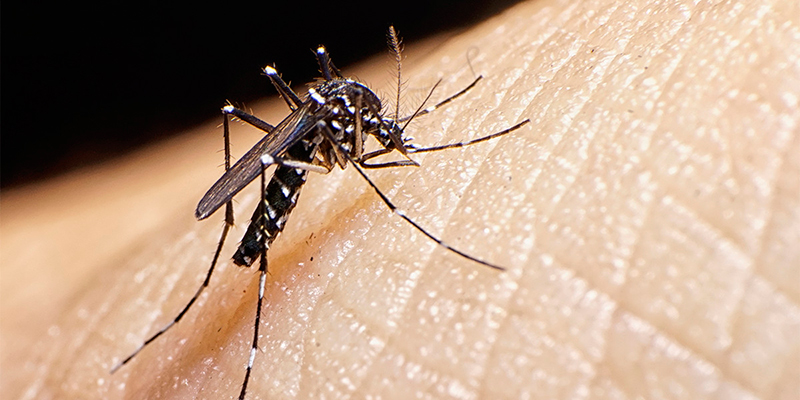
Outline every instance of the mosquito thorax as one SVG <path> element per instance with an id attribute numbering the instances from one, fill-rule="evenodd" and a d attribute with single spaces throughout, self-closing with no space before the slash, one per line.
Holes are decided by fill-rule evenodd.
<path id="1" fill-rule="evenodd" d="M 360 95 L 362 108 L 377 110 L 381 110 L 381 102 L 377 95 L 364 85 L 351 79 L 336 79 L 329 81 L 323 81 L 316 86 L 309 90 L 310 97 L 318 103 L 323 104 L 333 102 L 339 102 L 351 110 L 352 113 L 356 113 L 354 107 L 357 99 Z"/>

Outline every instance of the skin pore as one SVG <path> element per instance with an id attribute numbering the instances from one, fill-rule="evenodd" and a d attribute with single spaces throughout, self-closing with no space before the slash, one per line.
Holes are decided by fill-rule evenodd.
<path id="1" fill-rule="evenodd" d="M 310 177 L 281 237 L 272 245 L 261 338 L 247 398 L 430 398 L 797 398 L 800 366 L 800 251 L 800 140 L 798 8 L 792 1 L 710 4 L 595 1 L 581 3 L 554 0 L 523 3 L 454 37 L 409 47 L 403 73 L 408 82 L 403 97 L 409 112 L 440 77 L 434 101 L 460 90 L 480 73 L 486 77 L 461 99 L 413 122 L 407 133 L 422 145 L 451 143 L 496 132 L 529 117 L 532 123 L 502 138 L 466 148 L 412 156 L 422 167 L 367 171 L 379 187 L 415 221 L 456 248 L 508 268 L 501 274 L 441 249 L 388 210 L 353 169 Z M 221 173 L 221 130 L 218 118 L 198 129 L 107 165 L 2 194 L 2 391 L 8 398 L 233 398 L 238 394 L 250 346 L 258 283 L 257 268 L 238 268 L 228 261 L 255 205 L 257 183 L 236 199 L 237 221 L 209 287 L 185 319 L 112 376 L 107 371 L 173 318 L 202 282 L 222 225 L 221 212 L 200 223 L 193 220 L 194 204 Z M 388 100 L 393 94 L 388 55 L 342 71 L 359 78 Z M 252 105 L 255 114 L 274 124 L 289 113 L 282 101 L 272 94 L 264 103 Z M 234 153 L 241 155 L 260 135 L 238 123 L 232 123 Z"/>

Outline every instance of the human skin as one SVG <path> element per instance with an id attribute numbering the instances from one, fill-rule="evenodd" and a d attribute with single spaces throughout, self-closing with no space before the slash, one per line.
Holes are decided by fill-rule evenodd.
<path id="1" fill-rule="evenodd" d="M 472 91 L 446 107 L 414 121 L 407 131 L 420 144 L 444 144 L 492 133 L 529 117 L 532 123 L 502 138 L 466 148 L 414 156 L 422 167 L 368 171 L 380 188 L 415 221 L 453 246 L 508 269 L 496 272 L 442 249 L 390 212 L 352 169 L 311 176 L 282 236 L 272 245 L 260 341 L 247 398 L 746 398 L 791 399 L 800 397 L 800 138 L 800 8 L 789 0 L 708 4 L 688 2 L 540 1 L 525 3 L 434 46 L 410 47 L 404 70 L 406 103 L 415 104 L 440 77 L 436 99 L 458 91 L 478 73 L 486 76 Z M 109 369 L 175 316 L 202 282 L 221 229 L 221 212 L 202 222 L 193 221 L 193 206 L 221 172 L 221 134 L 216 120 L 195 131 L 103 166 L 2 195 L 2 393 L 4 398 L 102 398 L 107 399 L 236 398 L 251 344 L 258 280 L 257 268 L 240 268 L 228 261 L 253 209 L 256 184 L 236 202 L 237 222 L 208 289 L 184 319 L 112 376 Z M 384 57 L 344 71 L 366 81 L 388 99 L 392 91 Z M 276 95 L 253 110 L 265 120 L 277 124 L 288 112 Z M 260 137 L 240 124 L 233 123 L 234 150 L 238 155 Z"/>

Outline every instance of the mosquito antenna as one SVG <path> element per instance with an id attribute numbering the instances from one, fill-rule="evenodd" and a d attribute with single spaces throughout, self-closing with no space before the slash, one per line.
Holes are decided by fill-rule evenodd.
<path id="1" fill-rule="evenodd" d="M 401 92 L 402 79 L 401 79 L 402 49 L 402 41 L 399 37 L 394 27 L 390 25 L 389 30 L 389 45 L 395 56 L 396 66 L 397 88 L 396 93 L 395 106 L 394 121 L 397 121 L 399 117 L 399 108 Z"/>
<path id="2" fill-rule="evenodd" d="M 204 280 L 193 296 L 175 318 L 150 337 L 132 353 L 127 357 L 111 368 L 110 373 L 114 373 L 134 358 L 145 348 L 172 327 L 179 323 L 199 298 L 203 292 L 209 285 L 213 273 L 218 261 L 230 228 L 234 226 L 234 213 L 232 200 L 225 203 L 225 215 L 224 226 L 208 271 Z M 231 153 L 229 123 L 228 113 L 224 113 L 223 125 L 224 149 L 225 159 L 224 163 L 226 172 L 231 169 Z"/>

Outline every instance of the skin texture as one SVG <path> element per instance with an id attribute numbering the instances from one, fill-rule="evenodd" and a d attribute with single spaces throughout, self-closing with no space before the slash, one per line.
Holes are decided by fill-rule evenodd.
<path id="1" fill-rule="evenodd" d="M 528 117 L 533 123 L 503 138 L 464 149 L 415 156 L 422 166 L 369 172 L 379 186 L 416 221 L 455 247 L 508 268 L 501 274 L 442 250 L 388 211 L 352 169 L 311 177 L 284 232 L 272 247 L 261 338 L 248 398 L 734 398 L 792 399 L 800 397 L 800 251 L 800 105 L 800 10 L 794 1 L 695 3 L 694 2 L 541 1 L 524 3 L 453 38 L 407 51 L 405 103 L 416 105 L 433 83 L 444 78 L 435 99 L 457 91 L 474 78 L 465 58 L 485 79 L 462 99 L 413 123 L 407 132 L 421 144 L 445 144 L 496 132 Z M 257 269 L 241 269 L 228 262 L 254 204 L 256 184 L 237 199 L 237 221 L 209 288 L 183 321 L 113 376 L 107 370 L 175 316 L 202 281 L 221 228 L 221 213 L 199 224 L 192 219 L 194 204 L 221 173 L 221 134 L 217 119 L 202 128 L 105 166 L 2 194 L 2 398 L 236 398 L 250 347 L 258 281 Z M 347 70 L 390 99 L 391 82 L 385 57 Z M 275 124 L 288 113 L 274 95 L 268 103 L 252 105 L 256 114 Z M 259 138 L 257 133 L 233 123 L 234 150 L 238 155 Z"/>

